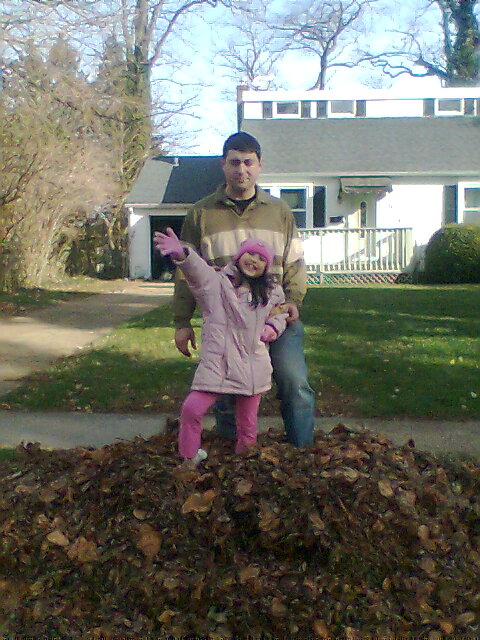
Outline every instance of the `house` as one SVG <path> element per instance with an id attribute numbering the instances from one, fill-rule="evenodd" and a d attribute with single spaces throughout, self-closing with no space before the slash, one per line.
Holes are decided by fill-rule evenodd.
<path id="1" fill-rule="evenodd" d="M 441 88 L 425 93 L 399 93 L 393 90 L 364 90 L 353 97 L 349 91 L 254 91 L 239 87 L 237 97 L 239 130 L 247 131 L 259 139 L 263 151 L 261 186 L 272 194 L 285 199 L 291 206 L 304 242 L 306 258 L 311 276 L 319 279 L 360 275 L 387 281 L 412 266 L 433 233 L 448 222 L 480 223 L 480 88 Z M 218 158 L 190 158 L 179 158 L 176 168 L 169 159 L 150 160 L 145 167 L 129 198 L 131 210 L 131 277 L 150 277 L 156 275 L 147 260 L 151 233 L 160 220 L 174 219 L 178 223 L 190 203 L 213 190 L 222 179 Z M 157 192 L 145 187 L 147 182 L 158 186 Z M 188 188 L 184 191 L 179 182 L 183 177 Z"/>

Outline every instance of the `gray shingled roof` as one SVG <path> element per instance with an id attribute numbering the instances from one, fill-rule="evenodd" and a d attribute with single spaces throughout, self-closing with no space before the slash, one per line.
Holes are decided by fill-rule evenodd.
<path id="1" fill-rule="evenodd" d="M 263 174 L 270 174 L 365 175 L 395 175 L 408 173 L 425 174 L 467 174 L 479 176 L 480 172 L 480 118 L 453 117 L 419 118 L 305 119 L 289 120 L 285 119 L 243 120 L 242 129 L 258 138 L 262 147 L 263 159 Z"/>
<path id="2" fill-rule="evenodd" d="M 211 193 L 223 182 L 224 177 L 218 156 L 179 156 L 177 166 L 173 157 L 158 157 L 147 160 L 125 203 L 153 205 L 178 203 L 191 204 Z"/>

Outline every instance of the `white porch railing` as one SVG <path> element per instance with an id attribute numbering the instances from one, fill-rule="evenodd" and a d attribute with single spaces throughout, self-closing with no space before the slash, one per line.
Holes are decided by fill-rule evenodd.
<path id="1" fill-rule="evenodd" d="M 314 229 L 298 229 L 303 242 L 308 274 L 317 274 L 392 273 L 399 273 L 405 270 L 413 255 L 412 228 L 374 228 L 340 229 L 318 228 Z"/>

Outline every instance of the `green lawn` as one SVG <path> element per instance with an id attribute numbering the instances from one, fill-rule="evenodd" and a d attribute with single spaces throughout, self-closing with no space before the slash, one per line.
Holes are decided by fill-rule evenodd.
<path id="1" fill-rule="evenodd" d="M 302 314 L 307 329 L 306 350 L 311 382 L 317 394 L 317 408 L 323 414 L 375 417 L 402 417 L 466 419 L 480 418 L 480 285 L 450 286 L 393 286 L 313 287 L 308 292 Z M 168 307 L 162 307 L 124 325 L 97 344 L 94 349 L 59 361 L 49 371 L 30 377 L 23 387 L 0 400 L 0 408 L 9 409 L 133 412 L 176 412 L 189 387 L 197 358 L 188 359 L 177 353 L 173 341 L 172 317 Z M 264 401 L 262 411 L 266 413 L 277 410 L 273 391 Z M 196 329 L 200 329 L 200 320 L 196 317 Z"/>

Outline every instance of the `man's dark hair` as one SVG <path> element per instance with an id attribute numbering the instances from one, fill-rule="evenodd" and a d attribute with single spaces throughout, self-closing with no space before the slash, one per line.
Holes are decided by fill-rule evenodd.
<path id="1" fill-rule="evenodd" d="M 223 146 L 223 158 L 225 158 L 230 150 L 255 153 L 260 161 L 261 159 L 261 148 L 259 142 L 251 135 L 245 132 L 238 132 L 228 137 Z"/>

